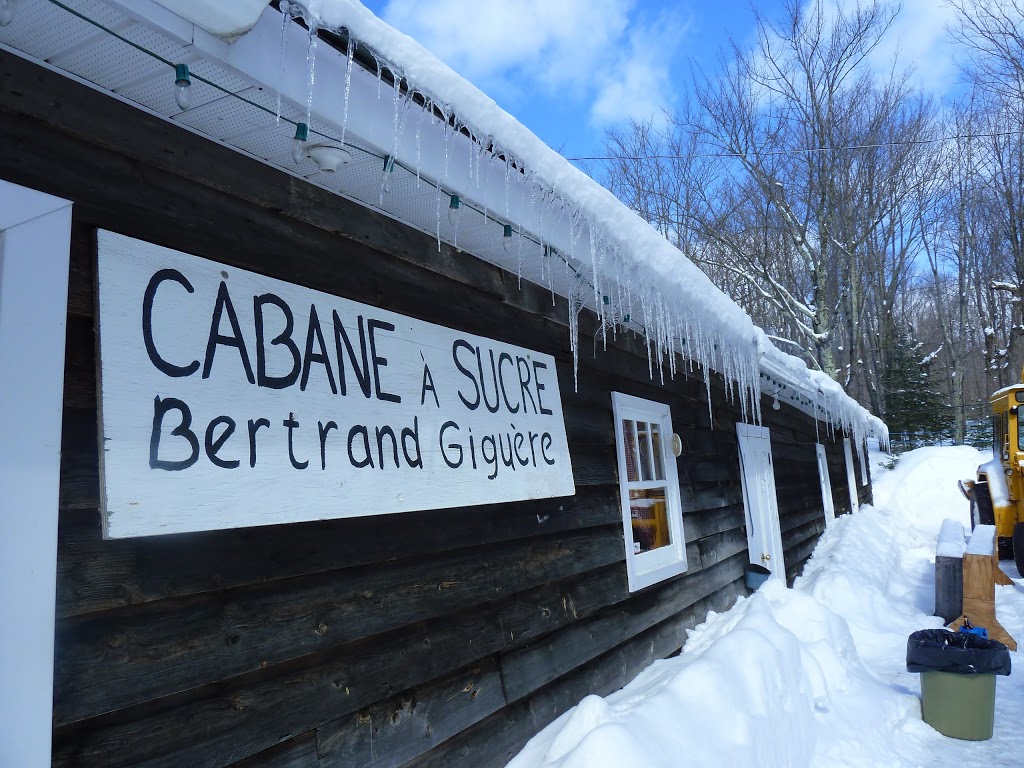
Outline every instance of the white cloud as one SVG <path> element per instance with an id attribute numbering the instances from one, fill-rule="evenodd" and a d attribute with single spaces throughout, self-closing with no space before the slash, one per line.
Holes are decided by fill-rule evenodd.
<path id="1" fill-rule="evenodd" d="M 633 0 L 507 0 L 500 2 L 481 0 L 391 0 L 385 9 L 384 19 L 412 36 L 460 73 L 479 83 L 517 73 L 549 83 L 582 77 L 603 51 L 623 34 Z"/>
<path id="2" fill-rule="evenodd" d="M 684 47 L 682 42 L 690 26 L 675 17 L 664 14 L 644 24 L 636 24 L 631 28 L 627 45 L 623 47 L 618 56 L 609 57 L 609 66 L 597 75 L 598 92 L 591 109 L 591 120 L 598 125 L 612 124 L 629 118 L 662 120 L 665 108 L 672 105 L 676 91 L 671 83 L 674 61 Z"/>
<path id="3" fill-rule="evenodd" d="M 659 112 L 665 101 L 671 54 L 664 51 L 676 49 L 679 41 L 665 39 L 668 29 L 680 34 L 684 27 L 665 18 L 655 21 L 641 18 L 634 0 L 390 0 L 381 17 L 411 36 L 480 88 L 504 103 L 521 101 L 539 90 L 547 97 L 557 96 L 585 108 L 599 125 L 633 116 L 646 117 Z"/>
<path id="4" fill-rule="evenodd" d="M 871 63 L 878 71 L 888 71 L 895 60 L 898 70 L 912 69 L 911 81 L 920 89 L 940 96 L 956 85 L 959 73 L 955 56 L 959 49 L 948 35 L 947 28 L 956 22 L 956 11 L 942 0 L 903 0 L 901 9 L 893 24 L 871 57 Z"/>
<path id="5" fill-rule="evenodd" d="M 909 72 L 911 85 L 927 93 L 941 97 L 956 87 L 959 81 L 959 71 L 957 56 L 962 54 L 962 49 L 949 35 L 948 28 L 956 24 L 956 11 L 946 0 L 901 0 L 898 13 L 890 27 L 870 55 L 867 64 L 880 76 L 884 78 L 894 71 L 898 74 Z M 853 0 L 827 0 L 824 5 L 826 19 L 832 21 L 841 6 L 848 14 L 853 11 Z M 805 8 L 811 9 L 814 0 L 810 0 Z"/>

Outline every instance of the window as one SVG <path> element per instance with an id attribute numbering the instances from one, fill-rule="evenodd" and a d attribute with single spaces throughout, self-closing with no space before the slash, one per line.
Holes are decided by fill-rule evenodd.
<path id="1" fill-rule="evenodd" d="M 627 572 L 630 591 L 636 591 L 687 570 L 680 495 L 675 459 L 671 451 L 671 415 L 668 405 L 612 392 L 616 434 L 620 491 L 626 549 Z"/>
<path id="2" fill-rule="evenodd" d="M 1001 456 L 1008 445 L 1008 413 L 1004 412 L 994 414 L 992 418 L 993 422 L 993 452 L 997 457 Z"/>

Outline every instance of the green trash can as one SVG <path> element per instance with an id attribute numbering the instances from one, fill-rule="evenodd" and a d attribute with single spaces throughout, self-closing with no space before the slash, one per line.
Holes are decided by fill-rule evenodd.
<path id="1" fill-rule="evenodd" d="M 994 725 L 994 709 L 996 682 L 996 674 L 981 674 L 965 675 L 947 672 L 932 671 L 921 673 L 922 713 L 924 722 L 945 736 L 966 740 L 984 740 L 992 737 Z"/>
<path id="2" fill-rule="evenodd" d="M 943 629 L 917 631 L 908 638 L 907 671 L 921 673 L 923 721 L 945 736 L 966 740 L 986 740 L 993 736 L 996 675 L 1010 675 L 1010 651 L 1001 643 L 976 634 L 956 633 Z"/>

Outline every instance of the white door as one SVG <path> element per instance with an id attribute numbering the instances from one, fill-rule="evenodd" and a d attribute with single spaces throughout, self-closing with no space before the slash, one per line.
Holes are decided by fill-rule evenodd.
<path id="1" fill-rule="evenodd" d="M 856 478 L 853 460 L 852 447 L 850 438 L 844 438 L 844 449 L 851 508 L 852 513 L 859 511 L 859 502 L 857 493 Z"/>
<path id="2" fill-rule="evenodd" d="M 773 578 L 785 578 L 785 570 L 773 467 L 769 429 L 749 424 L 737 423 L 737 432 L 739 447 L 741 476 L 744 499 L 749 557 L 751 563 L 764 566 L 770 570 Z"/>
<path id="3" fill-rule="evenodd" d="M 819 479 L 822 496 L 823 507 L 826 524 L 827 525 L 835 520 L 834 505 L 828 467 L 824 444 L 816 443 L 816 450 Z"/>
<path id="4" fill-rule="evenodd" d="M 0 761 L 0 766 L 49 767 L 52 735 L 52 691 L 59 469 L 63 393 L 71 203 L 0 179 L 0 521 L 4 526 L 0 541 Z"/>

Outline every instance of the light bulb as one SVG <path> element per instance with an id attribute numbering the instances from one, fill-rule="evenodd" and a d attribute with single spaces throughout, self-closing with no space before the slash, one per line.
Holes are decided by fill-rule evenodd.
<path id="1" fill-rule="evenodd" d="M 384 177 L 382 187 L 382 192 L 386 194 L 390 193 L 392 190 L 392 178 L 394 163 L 394 159 L 390 156 L 384 157 Z"/>
<path id="2" fill-rule="evenodd" d="M 0 0 L 0 27 L 7 26 L 12 23 L 16 13 L 16 0 Z"/>
<path id="3" fill-rule="evenodd" d="M 300 122 L 296 124 L 296 129 L 292 146 L 292 158 L 294 163 L 298 165 L 305 159 L 306 153 L 306 146 L 308 139 L 308 124 Z"/>
<path id="4" fill-rule="evenodd" d="M 503 236 L 502 241 L 503 249 L 507 252 L 511 250 L 512 240 L 512 225 L 506 224 L 503 229 Z"/>
<path id="5" fill-rule="evenodd" d="M 458 224 L 461 201 L 458 195 L 451 195 L 450 199 L 450 203 L 448 211 L 448 222 L 454 227 Z"/>
<path id="6" fill-rule="evenodd" d="M 176 102 L 181 110 L 187 110 L 191 105 L 192 101 L 191 80 L 188 65 L 184 64 L 177 64 L 175 67 L 175 79 L 174 94 Z"/>
<path id="7" fill-rule="evenodd" d="M 772 406 L 773 410 L 780 410 L 781 406 L 779 401 L 776 394 L 776 396 L 774 396 Z"/>

